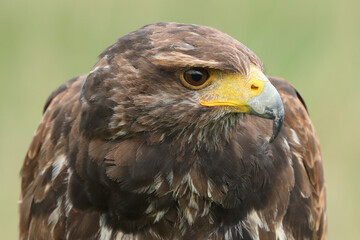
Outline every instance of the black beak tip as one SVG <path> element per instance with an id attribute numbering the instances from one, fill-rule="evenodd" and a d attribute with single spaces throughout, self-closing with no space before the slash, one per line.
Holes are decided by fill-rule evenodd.
<path id="1" fill-rule="evenodd" d="M 273 121 L 273 133 L 269 141 L 271 143 L 273 142 L 278 135 L 282 127 L 284 120 L 284 116 L 282 113 L 279 117 L 275 117 Z"/>

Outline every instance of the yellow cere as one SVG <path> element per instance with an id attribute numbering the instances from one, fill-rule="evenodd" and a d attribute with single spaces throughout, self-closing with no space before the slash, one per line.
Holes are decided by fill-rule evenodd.
<path id="1" fill-rule="evenodd" d="M 251 67 L 249 73 L 245 76 L 238 74 L 229 73 L 225 73 L 220 71 L 212 71 L 213 77 L 210 85 L 205 88 L 200 90 L 201 97 L 200 102 L 201 105 L 210 107 L 217 106 L 226 106 L 233 107 L 237 108 L 236 111 L 243 112 L 247 113 L 249 110 L 247 106 L 248 101 L 253 97 L 259 95 L 262 91 L 265 84 L 268 80 L 261 70 L 255 67 Z"/>

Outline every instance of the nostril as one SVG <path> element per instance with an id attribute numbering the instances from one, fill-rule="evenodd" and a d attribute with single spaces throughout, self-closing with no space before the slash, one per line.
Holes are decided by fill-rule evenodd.
<path id="1" fill-rule="evenodd" d="M 259 87 L 257 85 L 253 84 L 251 86 L 252 91 L 253 90 L 258 90 Z"/>

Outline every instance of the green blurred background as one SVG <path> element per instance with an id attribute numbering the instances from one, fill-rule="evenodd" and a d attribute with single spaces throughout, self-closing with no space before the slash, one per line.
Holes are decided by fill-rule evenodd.
<path id="1" fill-rule="evenodd" d="M 328 231 L 329 239 L 358 239 L 360 235 L 360 186 L 360 177 L 358 173 L 360 168 L 360 129 L 359 125 L 360 109 L 360 81 L 358 72 L 360 68 L 360 19 L 359 15 L 360 1 L 305 0 L 301 1 L 283 0 L 274 1 L 186 0 L 100 1 L 78 0 L 47 1 L 35 0 L 30 1 L 6 0 L 1 2 L 0 13 L 0 162 L 0 225 L 1 239 L 15 239 L 17 235 L 17 203 L 20 186 L 19 171 L 28 146 L 39 121 L 44 103 L 50 92 L 67 79 L 89 71 L 96 61 L 99 54 L 119 37 L 148 23 L 160 21 L 172 21 L 212 26 L 232 36 L 242 42 L 255 52 L 264 62 L 267 74 L 283 77 L 296 86 L 306 101 L 321 143 L 327 184 L 328 220 Z"/>

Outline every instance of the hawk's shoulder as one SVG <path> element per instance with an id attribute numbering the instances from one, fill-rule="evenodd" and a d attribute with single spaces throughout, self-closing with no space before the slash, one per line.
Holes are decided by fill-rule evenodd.
<path id="1" fill-rule="evenodd" d="M 291 159 L 294 172 L 295 181 L 295 185 L 290 195 L 290 201 L 293 203 L 289 205 L 284 221 L 298 237 L 313 234 L 312 238 L 317 239 L 326 237 L 326 189 L 324 181 L 322 159 L 320 146 L 313 123 L 312 123 L 304 100 L 298 91 L 289 83 L 283 79 L 275 77 L 269 77 L 269 79 L 276 88 L 281 96 L 284 105 L 285 115 L 285 119 L 282 133 L 287 143 L 283 147 L 289 146 L 292 154 Z M 299 225 L 298 219 L 307 219 Z M 306 233 L 305 229 L 308 229 L 308 233 Z"/>
<path id="2" fill-rule="evenodd" d="M 25 158 L 21 171 L 22 182 L 19 209 L 21 214 L 20 225 L 20 239 L 27 238 L 26 236 L 33 236 L 32 231 L 39 231 L 36 236 L 47 238 L 51 236 L 47 224 L 53 224 L 53 230 L 62 228 L 59 220 L 60 212 L 53 212 L 54 210 L 59 211 L 57 199 L 59 195 L 64 193 L 62 182 L 65 181 L 67 169 L 65 159 L 64 145 L 68 144 L 67 139 L 64 138 L 70 132 L 72 122 L 78 118 L 80 107 L 78 101 L 81 84 L 84 76 L 80 76 L 69 80 L 56 89 L 48 98 L 44 107 L 42 119 L 35 133 Z M 49 221 L 42 221 L 47 218 Z M 44 218 L 44 214 L 48 216 Z"/>

